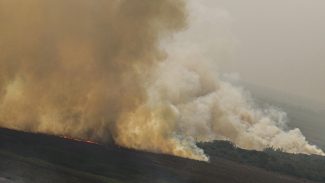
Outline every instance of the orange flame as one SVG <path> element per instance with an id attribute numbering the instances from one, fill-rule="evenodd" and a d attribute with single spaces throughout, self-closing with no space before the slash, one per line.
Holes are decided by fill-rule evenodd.
<path id="1" fill-rule="evenodd" d="M 94 144 L 99 145 L 98 143 L 93 141 L 81 139 L 74 138 L 67 136 L 62 136 L 60 137 L 71 141 L 81 142 L 90 144 Z"/>

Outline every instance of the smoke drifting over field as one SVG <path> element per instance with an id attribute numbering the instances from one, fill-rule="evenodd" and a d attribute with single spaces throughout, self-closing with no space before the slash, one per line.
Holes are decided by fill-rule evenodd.
<path id="1" fill-rule="evenodd" d="M 202 160 L 209 159 L 194 143 L 198 141 L 209 141 L 219 139 L 229 140 L 244 148 L 261 150 L 268 147 L 280 148 L 285 151 L 294 153 L 323 154 L 321 150 L 309 144 L 298 129 L 288 131 L 284 130 L 286 121 L 285 113 L 272 109 L 258 109 L 245 92 L 225 81 L 220 80 L 215 69 L 216 63 L 197 58 L 197 60 L 186 60 L 178 59 L 160 50 L 160 40 L 174 32 L 184 29 L 186 25 L 186 14 L 184 1 L 180 0 L 113 0 L 109 1 L 67 0 L 44 1 L 40 0 L 5 0 L 0 2 L 0 125 L 4 127 L 96 140 L 102 142 L 113 140 L 118 144 L 126 147 Z"/>

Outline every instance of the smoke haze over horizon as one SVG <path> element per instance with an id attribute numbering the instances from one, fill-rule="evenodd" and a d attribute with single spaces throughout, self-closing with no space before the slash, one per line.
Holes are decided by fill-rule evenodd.
<path id="1" fill-rule="evenodd" d="M 232 52 L 227 30 L 216 33 L 217 43 L 211 43 L 208 49 L 188 42 L 187 25 L 198 29 L 200 25 L 191 14 L 191 5 L 182 0 L 136 0 L 88 1 L 58 0 L 54 1 L 32 0 L 27 2 L 22 0 L 0 1 L 0 46 L 1 50 L 0 61 L 0 126 L 23 130 L 90 139 L 102 142 L 111 140 L 120 145 L 131 148 L 207 161 L 208 157 L 195 144 L 199 141 L 228 140 L 242 148 L 261 150 L 270 147 L 281 149 L 286 152 L 324 155 L 323 151 L 308 142 L 299 129 L 287 129 L 285 113 L 273 107 L 261 108 L 255 105 L 248 92 L 219 77 L 218 69 L 220 62 L 210 55 L 216 51 L 218 60 L 227 61 Z M 224 17 L 222 12 L 215 16 Z"/>
<path id="2" fill-rule="evenodd" d="M 217 39 L 214 32 L 226 29 L 230 38 L 233 49 L 232 58 L 227 62 L 219 66 L 225 66 L 219 70 L 229 72 L 234 72 L 238 73 L 243 81 L 256 85 L 265 87 L 312 101 L 321 105 L 323 110 L 325 109 L 325 96 L 324 98 L 325 86 L 324 82 L 325 74 L 325 52 L 323 51 L 325 46 L 325 13 L 323 9 L 325 2 L 321 0 L 280 0 L 266 1 L 254 0 L 240 1 L 236 0 L 232 1 L 226 0 L 208 0 L 196 2 L 196 4 L 201 4 L 201 11 L 206 12 L 222 12 L 222 18 L 208 15 L 210 13 L 202 13 L 198 17 L 202 19 L 210 17 L 209 31 L 205 30 L 201 30 L 208 38 Z M 200 42 L 212 42 L 211 39 L 206 39 L 202 38 Z M 219 13 L 213 13 L 214 16 Z"/>

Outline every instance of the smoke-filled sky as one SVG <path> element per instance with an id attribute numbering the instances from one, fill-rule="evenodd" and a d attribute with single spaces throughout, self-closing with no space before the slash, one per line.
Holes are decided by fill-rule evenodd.
<path id="1" fill-rule="evenodd" d="M 207 1 L 163 0 L 101 0 L 97 1 L 81 0 L 2 0 L 0 4 L 0 126 L 20 130 L 68 136 L 105 142 L 111 141 L 125 147 L 207 161 L 208 157 L 195 145 L 198 141 L 229 140 L 241 148 L 261 150 L 272 147 L 286 152 L 324 155 L 323 151 L 309 142 L 299 129 L 288 129 L 286 113 L 273 107 L 260 108 L 254 102 L 248 92 L 219 77 L 219 67 L 227 68 L 236 57 L 237 39 L 231 28 L 233 19 L 229 11 L 214 4 L 209 5 Z M 247 62 L 243 69 L 248 68 L 258 78 L 264 71 L 257 69 L 260 63 Z M 267 85 L 267 81 L 261 78 L 260 81 Z M 253 36 L 252 41 L 259 39 Z M 243 61 L 248 58 L 244 54 Z M 270 63 L 266 58 L 263 62 Z M 277 44 L 272 45 L 277 48 Z"/>
<path id="2" fill-rule="evenodd" d="M 221 40 L 227 43 L 233 52 L 229 62 L 224 63 L 223 70 L 240 73 L 241 79 L 254 84 L 264 86 L 310 99 L 325 104 L 325 10 L 325 2 L 322 0 L 274 0 L 270 1 L 264 0 L 203 0 L 201 1 L 192 1 L 192 11 L 197 13 L 199 20 L 206 19 L 200 23 L 201 31 L 196 30 L 196 33 L 204 33 L 204 35 L 197 39 L 204 45 L 211 46 L 211 40 L 220 41 L 220 35 L 228 40 Z M 217 59 L 220 57 L 214 55 Z"/>

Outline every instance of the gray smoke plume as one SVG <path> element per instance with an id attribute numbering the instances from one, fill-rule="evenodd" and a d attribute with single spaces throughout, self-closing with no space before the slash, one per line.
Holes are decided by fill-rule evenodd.
<path id="1" fill-rule="evenodd" d="M 161 153 L 165 153 L 200 160 L 209 160 L 203 152 L 194 144 L 198 141 L 209 141 L 219 139 L 229 140 L 244 148 L 261 150 L 267 147 L 280 148 L 288 152 L 323 154 L 318 148 L 309 144 L 298 129 L 289 131 L 283 130 L 283 113 L 271 109 L 264 111 L 255 107 L 241 90 L 224 81 L 219 80 L 213 69 L 215 64 L 208 61 L 176 59 L 160 49 L 160 40 L 169 36 L 173 32 L 183 29 L 186 25 L 185 3 L 181 0 L 93 0 L 57 0 L 53 1 L 35 0 L 2 0 L 0 6 L 0 126 L 22 130 L 68 136 L 77 138 L 90 139 L 102 142 L 113 140 L 118 144 L 126 147 Z"/>

